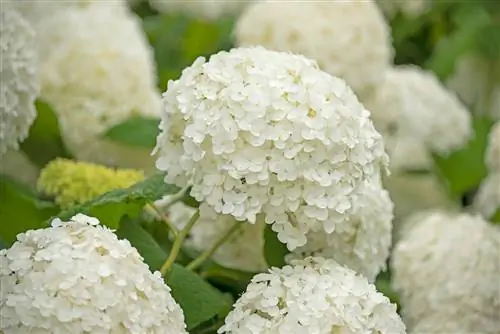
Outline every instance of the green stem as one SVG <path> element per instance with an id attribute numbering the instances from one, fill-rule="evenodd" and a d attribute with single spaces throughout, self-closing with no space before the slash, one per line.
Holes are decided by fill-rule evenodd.
<path id="1" fill-rule="evenodd" d="M 243 224 L 239 222 L 236 222 L 223 236 L 212 245 L 212 247 L 206 250 L 195 259 L 186 266 L 186 269 L 191 270 L 191 271 L 197 268 L 205 262 L 209 258 L 214 254 L 217 249 L 229 239 L 229 237 L 242 227 Z"/>
<path id="2" fill-rule="evenodd" d="M 187 236 L 189 232 L 194 225 L 198 219 L 200 215 L 199 208 L 193 215 L 186 226 L 181 230 L 175 239 L 168 257 L 162 266 L 160 271 L 163 276 L 168 272 L 172 265 L 175 261 L 178 255 L 184 240 Z"/>
<path id="3" fill-rule="evenodd" d="M 167 226 L 172 233 L 175 239 L 179 232 L 177 228 L 172 224 L 168 218 L 157 206 L 152 203 L 148 203 L 147 208 L 158 216 Z"/>
<path id="4" fill-rule="evenodd" d="M 186 186 L 183 188 L 177 193 L 171 196 L 164 206 L 163 205 L 163 209 L 167 210 L 169 208 L 173 205 L 181 200 L 182 200 L 186 193 L 189 188 L 189 186 Z"/>

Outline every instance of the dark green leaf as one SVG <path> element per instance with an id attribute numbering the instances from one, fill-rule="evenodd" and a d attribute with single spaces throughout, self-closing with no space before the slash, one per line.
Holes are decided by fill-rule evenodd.
<path id="1" fill-rule="evenodd" d="M 475 135 L 464 148 L 445 157 L 443 156 L 434 155 L 434 160 L 437 174 L 444 182 L 452 197 L 456 199 L 461 197 L 464 193 L 477 187 L 488 172 L 484 163 L 485 151 L 488 141 L 488 137 L 489 131 L 493 124 L 493 121 L 488 119 L 474 119 L 473 124 Z"/>
<path id="2" fill-rule="evenodd" d="M 51 106 L 45 102 L 37 100 L 35 104 L 37 111 L 37 117 L 29 132 L 28 138 L 20 145 L 21 149 L 33 163 L 40 167 L 44 167 L 47 163 L 57 157 L 71 158 L 71 154 L 67 150 L 64 144 L 60 133 L 59 124 L 55 113 Z"/>
<path id="3" fill-rule="evenodd" d="M 222 286 L 232 292 L 236 295 L 238 295 L 245 291 L 245 290 L 252 278 L 256 273 L 247 272 L 239 270 L 224 267 L 210 260 L 207 265 L 203 266 L 201 270 L 200 275 L 209 281 L 214 285 L 218 287 Z"/>
<path id="4" fill-rule="evenodd" d="M 266 225 L 264 233 L 264 238 L 265 242 L 264 247 L 264 253 L 266 261 L 269 266 L 277 267 L 281 267 L 285 265 L 285 255 L 289 253 L 289 252 L 285 244 L 280 241 L 277 236 L 277 233 L 272 230 L 271 225 Z"/>
<path id="5" fill-rule="evenodd" d="M 40 201 L 28 190 L 18 184 L 14 181 L 5 176 L 0 176 L 0 238 L 8 245 L 12 244 L 16 239 L 17 234 L 24 232 L 28 230 L 46 227 L 46 220 L 55 215 L 59 209 L 54 203 Z"/>
<path id="6" fill-rule="evenodd" d="M 139 215 L 145 205 L 149 202 L 155 201 L 165 195 L 174 194 L 180 190 L 176 186 L 170 185 L 164 183 L 164 173 L 158 173 L 126 189 L 119 189 L 113 190 L 95 198 L 81 205 L 76 206 L 59 214 L 62 219 L 68 219 L 77 213 L 82 213 L 99 218 L 104 224 L 112 228 L 117 228 L 122 217 L 124 216 L 135 217 Z"/>
<path id="7" fill-rule="evenodd" d="M 500 210 L 499 208 L 493 216 L 491 220 L 493 223 L 500 224 Z"/>
<path id="8" fill-rule="evenodd" d="M 136 116 L 125 121 L 107 130 L 107 131 L 103 136 L 109 140 L 116 141 L 131 146 L 148 148 L 152 148 L 155 146 L 156 138 L 159 132 L 158 127 L 159 123 L 159 119 L 140 117 L 142 116 Z"/>

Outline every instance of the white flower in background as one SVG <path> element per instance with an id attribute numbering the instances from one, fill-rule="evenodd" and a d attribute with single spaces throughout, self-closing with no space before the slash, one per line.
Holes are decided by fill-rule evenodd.
<path id="1" fill-rule="evenodd" d="M 478 55 L 468 54 L 459 59 L 455 67 L 455 71 L 447 80 L 447 86 L 456 92 L 459 96 L 471 109 L 476 114 L 488 115 L 496 119 L 500 119 L 500 61 L 490 61 Z"/>
<path id="2" fill-rule="evenodd" d="M 316 256 L 333 259 L 340 263 L 365 276 L 372 283 L 380 271 L 385 269 L 391 243 L 391 236 L 393 213 L 393 205 L 386 190 L 382 190 L 380 182 L 370 181 L 365 183 L 361 189 L 362 196 L 353 200 L 354 212 L 350 220 L 336 226 L 335 231 L 328 235 L 324 231 L 310 232 L 307 236 L 307 245 L 298 248 L 292 253 L 287 256 L 287 260 L 299 257 Z"/>
<path id="3" fill-rule="evenodd" d="M 394 17 L 400 11 L 402 14 L 411 18 L 416 18 L 424 14 L 428 11 L 432 4 L 432 0 L 377 0 L 378 4 L 384 13 L 390 18 Z"/>
<path id="4" fill-rule="evenodd" d="M 430 152 L 434 152 L 445 155 L 464 146 L 472 135 L 471 118 L 467 109 L 454 94 L 443 86 L 432 72 L 425 71 L 415 66 L 401 66 L 390 69 L 386 74 L 385 80 L 379 85 L 374 93 L 364 103 L 371 112 L 376 127 L 386 137 L 392 137 L 393 143 L 389 145 L 389 153 L 391 157 L 391 148 L 397 145 L 397 138 L 411 138 L 415 141 L 424 144 Z"/>
<path id="5" fill-rule="evenodd" d="M 235 49 L 213 55 L 207 63 L 202 57 L 184 71 L 179 80 L 171 81 L 163 97 L 164 105 L 157 144 L 159 155 L 157 166 L 160 170 L 167 171 L 166 182 L 182 186 L 192 184 L 191 195 L 200 202 L 204 201 L 218 213 L 231 215 L 238 220 L 255 223 L 257 214 L 263 213 L 266 221 L 278 234 L 278 238 L 292 250 L 306 243 L 306 234 L 311 230 L 333 233 L 337 225 L 350 220 L 355 211 L 353 202 L 364 196 L 361 191 L 363 182 L 373 179 L 388 162 L 381 136 L 374 128 L 370 120 L 370 115 L 344 81 L 319 70 L 314 62 L 301 56 L 271 51 L 257 47 Z"/>
<path id="6" fill-rule="evenodd" d="M 25 333 L 34 331 L 41 333 L 164 333 L 176 334 L 186 333 L 183 312 L 170 295 L 170 289 L 164 282 L 159 272 L 151 273 L 136 249 L 126 240 L 119 240 L 115 234 L 107 228 L 99 225 L 99 220 L 78 213 L 68 223 L 55 218 L 50 228 L 31 230 L 18 235 L 17 240 L 10 249 L 0 250 L 0 281 L 2 287 L 0 297 L 0 330 L 6 333 Z"/>
<path id="7" fill-rule="evenodd" d="M 151 7 L 162 13 L 169 13 L 174 14 L 181 13 L 196 18 L 210 20 L 215 20 L 225 16 L 233 16 L 238 14 L 246 5 L 255 0 L 149 0 Z"/>
<path id="8" fill-rule="evenodd" d="M 8 4 L 2 4 L 0 11 L 1 18 L 0 29 L 0 87 L 0 159 L 10 149 L 18 150 L 18 143 L 22 141 L 28 136 L 29 130 L 36 117 L 35 100 L 39 92 L 37 83 L 36 70 L 36 56 L 35 33 L 31 26 Z"/>
<path id="9" fill-rule="evenodd" d="M 500 120 L 494 124 L 490 131 L 488 145 L 486 155 L 486 161 L 487 166 L 491 173 L 500 173 Z"/>
<path id="10" fill-rule="evenodd" d="M 4 155 L 0 164 L 0 175 L 9 177 L 27 186 L 34 191 L 36 191 L 36 185 L 40 172 L 40 168 L 30 161 L 28 157 L 21 151 L 9 150 Z"/>
<path id="11" fill-rule="evenodd" d="M 485 221 L 480 217 L 466 214 L 451 214 L 439 212 L 432 212 L 414 219 L 392 252 L 392 285 L 399 292 L 403 315 L 406 324 L 411 332 L 419 322 L 429 317 L 438 317 L 444 321 L 454 322 L 464 328 L 470 328 L 470 324 L 474 324 L 474 332 L 487 333 L 497 333 L 500 326 L 498 311 L 500 307 L 500 286 L 497 281 L 500 274 L 500 228 Z"/>
<path id="12" fill-rule="evenodd" d="M 474 206 L 475 210 L 483 215 L 485 219 L 489 219 L 493 218 L 496 213 L 500 211 L 500 172 L 496 173 L 490 174 L 482 183 L 474 200 Z"/>
<path id="13" fill-rule="evenodd" d="M 382 80 L 383 73 L 392 61 L 393 54 L 390 29 L 375 2 L 371 0 L 359 1 L 273 1 L 269 0 L 257 2 L 247 8 L 238 21 L 235 32 L 237 46 L 261 45 L 267 48 L 279 51 L 288 51 L 302 54 L 310 58 L 317 60 L 322 70 L 344 79 L 355 92 L 362 95 L 366 94 Z"/>
<path id="14" fill-rule="evenodd" d="M 196 223 L 190 231 L 189 236 L 185 243 L 189 247 L 195 250 L 202 252 L 210 248 L 218 241 L 236 224 L 241 225 L 239 229 L 230 236 L 217 250 L 212 256 L 212 260 L 225 267 L 242 270 L 250 272 L 261 272 L 268 268 L 264 255 L 264 234 L 265 224 L 263 219 L 258 219 L 255 224 L 250 224 L 239 222 L 229 215 L 225 215 L 217 214 L 214 210 L 204 203 L 200 204 L 200 216 Z M 168 213 L 169 220 L 178 228 L 183 228 L 187 223 L 196 210 L 182 203 L 176 203 L 169 208 Z"/>
<path id="15" fill-rule="evenodd" d="M 391 334 L 405 333 L 405 327 L 397 313 L 394 305 L 363 277 L 331 260 L 316 257 L 293 261 L 291 266 L 270 269 L 269 272 L 255 275 L 245 292 L 234 304 L 234 308 L 226 318 L 225 325 L 220 328 L 218 333 L 258 333 L 262 334 L 281 333 L 292 334 L 315 333 L 320 334 L 343 333 L 368 333 Z"/>
<path id="16" fill-rule="evenodd" d="M 468 315 L 466 322 L 462 321 L 457 321 L 457 314 L 442 314 L 429 315 L 419 321 L 412 329 L 410 333 L 413 334 L 485 334 L 498 334 L 498 327 L 484 327 L 484 320 L 479 316 L 472 314 Z M 499 324 L 491 323 L 492 326 L 496 326 Z"/>
<path id="17" fill-rule="evenodd" d="M 40 64 L 42 95 L 54 108 L 59 118 L 64 141 L 75 156 L 81 160 L 125 167 L 144 168 L 154 165 L 149 150 L 134 148 L 101 139 L 107 129 L 134 116 L 159 117 L 161 105 L 161 97 L 155 86 L 155 69 L 151 49 L 142 32 L 139 19 L 126 8 L 94 5 L 83 9 L 68 9 L 44 19 L 40 32 Z"/>

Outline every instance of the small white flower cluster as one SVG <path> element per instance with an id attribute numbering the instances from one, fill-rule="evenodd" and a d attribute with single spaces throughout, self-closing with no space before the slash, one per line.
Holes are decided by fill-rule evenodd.
<path id="1" fill-rule="evenodd" d="M 78 159 L 111 165 L 140 168 L 153 164 L 148 151 L 118 144 L 100 138 L 107 129 L 134 116 L 158 117 L 161 106 L 161 97 L 155 86 L 155 73 L 154 62 L 150 46 L 142 32 L 139 19 L 125 7 L 115 6 L 101 6 L 96 4 L 82 8 L 72 8 L 59 11 L 44 18 L 40 24 L 40 71 L 42 95 L 55 109 L 60 123 L 64 141 Z"/>
<path id="2" fill-rule="evenodd" d="M 500 227 L 490 224 L 479 217 L 466 214 L 450 214 L 439 212 L 432 212 L 414 219 L 393 251 L 392 264 L 392 283 L 396 291 L 400 292 L 400 298 L 404 320 L 410 331 L 417 331 L 421 333 L 457 333 L 453 331 L 446 331 L 450 328 L 461 329 L 458 333 L 497 333 L 500 326 L 500 318 L 497 313 L 500 308 L 500 285 L 498 279 L 500 272 Z"/>
<path id="3" fill-rule="evenodd" d="M 424 14 L 428 11 L 432 4 L 433 0 L 377 0 L 378 4 L 382 10 L 389 18 L 393 17 L 399 12 L 411 18 L 416 18 Z"/>
<path id="4" fill-rule="evenodd" d="M 119 240 L 111 230 L 101 226 L 96 218 L 78 214 L 67 223 L 55 218 L 50 228 L 31 230 L 18 235 L 18 239 L 10 249 L 0 250 L 0 282 L 2 287 L 0 297 L 0 331 L 7 334 L 18 334 L 36 331 L 36 333 L 129 333 L 186 334 L 183 311 L 171 296 L 169 287 L 165 285 L 159 272 L 151 273 L 135 248 L 126 240 Z"/>
<path id="5" fill-rule="evenodd" d="M 233 309 L 226 318 L 225 325 L 220 328 L 218 333 L 229 333 L 238 334 L 249 333 L 270 334 L 274 333 L 289 334 L 315 333 L 319 334 L 342 333 L 368 333 L 391 334 L 405 333 L 405 326 L 397 314 L 395 305 L 391 304 L 387 298 L 376 291 L 375 287 L 363 277 L 331 260 L 315 257 L 302 260 L 292 261 L 292 265 L 281 268 L 271 268 L 269 272 L 256 275 L 248 286 L 245 292 L 235 304 Z"/>
<path id="6" fill-rule="evenodd" d="M 271 224 L 278 237 L 291 250 L 306 244 L 306 234 L 311 231 L 333 233 L 339 225 L 348 221 L 357 214 L 354 201 L 364 201 L 363 182 L 379 178 L 388 161 L 382 139 L 370 120 L 370 115 L 344 81 L 319 70 L 314 62 L 302 56 L 270 51 L 260 47 L 250 48 L 239 48 L 213 55 L 208 62 L 201 57 L 190 67 L 184 70 L 179 80 L 169 82 L 168 89 L 163 95 L 164 105 L 157 146 L 159 153 L 156 167 L 168 173 L 164 181 L 182 186 L 192 184 L 191 195 L 198 201 L 204 201 L 218 213 L 231 215 L 238 220 L 255 223 L 257 214 L 263 213 L 267 224 Z"/>
<path id="7" fill-rule="evenodd" d="M 447 79 L 447 86 L 456 92 L 460 97 L 471 109 L 474 113 L 488 115 L 496 120 L 500 120 L 500 61 L 489 61 L 478 55 L 468 54 L 459 59 L 455 68 L 455 72 Z"/>
<path id="8" fill-rule="evenodd" d="M 177 0 L 149 0 L 151 7 L 162 13 L 182 13 L 195 18 L 210 20 L 215 20 L 225 16 L 233 16 L 239 14 L 246 5 L 255 0 Z"/>
<path id="9" fill-rule="evenodd" d="M 30 24 L 21 17 L 9 3 L 2 3 L 0 11 L 1 18 L 0 31 L 0 117 L 0 159 L 10 149 L 18 149 L 18 143 L 26 138 L 30 128 L 36 117 L 36 112 L 34 103 L 39 91 L 37 83 L 35 33 Z"/>
<path id="10" fill-rule="evenodd" d="M 260 45 L 273 50 L 296 52 L 318 61 L 321 69 L 333 75 L 344 79 L 356 93 L 362 95 L 366 94 L 382 80 L 384 71 L 388 68 L 392 60 L 393 54 L 390 29 L 374 0 L 354 1 L 298 1 L 294 2 L 265 0 L 257 2 L 247 8 L 238 21 L 235 32 L 237 46 L 244 46 Z"/>
<path id="11" fill-rule="evenodd" d="M 500 120 L 492 127 L 489 137 L 489 141 L 486 154 L 486 164 L 489 170 L 489 174 L 486 179 L 482 183 L 474 201 L 474 208 L 487 219 L 493 218 L 497 212 L 500 212 Z"/>

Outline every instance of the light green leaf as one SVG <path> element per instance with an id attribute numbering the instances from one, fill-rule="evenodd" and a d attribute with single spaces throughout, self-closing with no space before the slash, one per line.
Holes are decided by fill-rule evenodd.
<path id="1" fill-rule="evenodd" d="M 158 119 L 135 116 L 135 117 L 128 119 L 121 123 L 107 130 L 107 132 L 103 135 L 106 139 L 122 143 L 131 146 L 147 148 L 153 148 L 156 142 L 156 138 L 159 132 L 158 126 L 160 121 Z"/>
<path id="2" fill-rule="evenodd" d="M 496 224 L 500 224 L 500 210 L 499 208 L 493 216 L 491 220 L 492 222 Z"/>
<path id="3" fill-rule="evenodd" d="M 289 251 L 284 243 L 278 240 L 277 233 L 272 230 L 271 225 L 266 225 L 264 233 L 265 244 L 264 245 L 264 253 L 267 264 L 272 267 L 281 267 L 285 265 L 285 255 L 289 253 Z"/>
<path id="4" fill-rule="evenodd" d="M 126 216 L 135 217 L 139 215 L 146 203 L 154 201 L 165 195 L 178 193 L 179 189 L 178 187 L 164 183 L 164 173 L 158 173 L 126 189 L 116 189 L 97 197 L 90 201 L 72 208 L 63 212 L 58 216 L 62 219 L 68 219 L 78 213 L 82 213 L 99 218 L 103 223 L 111 228 L 117 228 L 122 217 Z"/>
<path id="5" fill-rule="evenodd" d="M 46 220 L 58 213 L 59 209 L 53 202 L 45 202 L 38 199 L 26 189 L 12 180 L 5 176 L 0 176 L 0 237 L 7 246 L 13 243 L 16 239 L 17 234 L 24 232 L 31 229 L 35 229 L 47 227 Z"/>
<path id="6" fill-rule="evenodd" d="M 24 152 L 33 163 L 40 167 L 44 167 L 47 163 L 57 157 L 73 158 L 67 150 L 64 144 L 60 133 L 59 124 L 55 113 L 51 106 L 42 100 L 37 100 L 35 104 L 37 111 L 37 117 L 29 132 L 28 138 L 20 145 L 21 150 Z"/>

